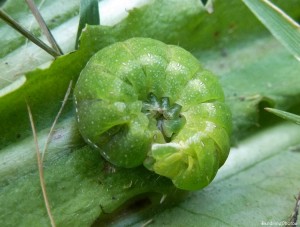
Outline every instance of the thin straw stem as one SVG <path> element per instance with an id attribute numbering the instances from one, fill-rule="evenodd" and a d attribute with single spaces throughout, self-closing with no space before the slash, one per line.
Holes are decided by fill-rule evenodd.
<path id="1" fill-rule="evenodd" d="M 51 48 L 42 41 L 34 36 L 32 33 L 25 28 L 23 27 L 17 22 L 2 10 L 0 8 L 0 18 L 2 19 L 9 25 L 24 36 L 41 48 L 51 55 L 56 58 L 56 57 L 60 56 L 60 53 Z"/>
<path id="2" fill-rule="evenodd" d="M 33 1 L 34 0 L 25 0 L 27 3 L 29 7 L 37 21 L 42 31 L 48 40 L 54 50 L 62 55 L 63 53 L 61 49 L 57 43 L 48 27 L 45 22 L 38 9 Z"/>
<path id="3" fill-rule="evenodd" d="M 51 226 L 54 227 L 56 226 L 54 219 L 51 212 L 50 206 L 47 195 L 45 183 L 44 178 L 43 164 L 41 159 L 39 146 L 38 143 L 37 135 L 33 119 L 32 113 L 30 107 L 27 102 L 27 108 L 30 120 L 34 141 L 36 147 L 36 151 L 38 166 L 40 183 L 44 200 L 47 213 L 51 223 Z"/>

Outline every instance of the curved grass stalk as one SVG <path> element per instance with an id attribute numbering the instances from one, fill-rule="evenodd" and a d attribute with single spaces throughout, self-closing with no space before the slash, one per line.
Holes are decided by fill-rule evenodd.
<path id="1" fill-rule="evenodd" d="M 35 126 L 31 110 L 29 105 L 27 102 L 27 108 L 31 125 L 36 151 L 38 166 L 39 175 L 40 183 L 44 200 L 45 205 L 47 212 L 49 218 L 51 223 L 51 226 L 54 227 L 56 226 L 51 210 L 50 205 L 47 194 L 44 176 L 43 162 L 46 150 L 47 150 L 49 142 L 53 133 L 55 125 L 56 125 L 57 121 L 60 116 L 69 96 L 71 89 L 72 85 L 72 81 L 70 81 L 69 86 L 65 95 L 62 105 L 57 114 L 50 129 L 49 133 L 47 137 L 43 151 L 41 157 L 41 152 L 39 147 L 37 135 Z"/>

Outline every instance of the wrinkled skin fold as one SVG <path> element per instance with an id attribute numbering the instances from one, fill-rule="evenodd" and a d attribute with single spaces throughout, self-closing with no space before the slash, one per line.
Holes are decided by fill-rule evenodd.
<path id="1" fill-rule="evenodd" d="M 197 190 L 203 188 L 211 182 L 219 169 L 224 163 L 228 155 L 230 147 L 231 117 L 230 111 L 224 102 L 224 97 L 222 89 L 216 77 L 210 72 L 202 68 L 197 59 L 188 52 L 177 46 L 167 45 L 159 41 L 147 38 L 133 38 L 126 41 L 116 43 L 101 50 L 92 57 L 82 72 L 75 87 L 74 96 L 79 129 L 86 142 L 99 151 L 105 159 L 115 165 L 127 168 L 135 167 L 143 164 L 148 169 L 171 179 L 176 187 L 187 190 Z"/>

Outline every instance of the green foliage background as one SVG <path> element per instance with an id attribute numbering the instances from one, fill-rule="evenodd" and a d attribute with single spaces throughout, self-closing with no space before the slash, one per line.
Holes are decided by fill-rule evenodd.
<path id="1" fill-rule="evenodd" d="M 154 175 L 142 167 L 128 170 L 118 169 L 104 162 L 99 155 L 86 147 L 76 129 L 73 103 L 70 99 L 51 141 L 44 165 L 46 186 L 55 221 L 60 226 L 89 226 L 93 223 L 100 225 L 105 218 L 106 225 L 114 219 L 113 225 L 121 225 L 146 222 L 149 218 L 153 218 L 152 225 L 186 225 L 195 226 L 200 223 L 212 226 L 226 225 L 239 226 L 260 225 L 261 221 L 276 221 L 287 220 L 293 209 L 295 201 L 293 197 L 298 193 L 300 186 L 299 164 L 300 153 L 291 148 L 299 143 L 300 130 L 297 126 L 279 123 L 275 117 L 264 112 L 262 107 L 270 106 L 299 113 L 300 93 L 299 73 L 300 63 L 277 42 L 240 1 L 214 1 L 214 13 L 209 14 L 198 0 L 175 1 L 157 1 L 153 0 L 142 6 L 129 11 L 128 17 L 113 26 L 88 26 L 82 35 L 79 50 L 65 55 L 55 60 L 49 68 L 35 70 L 25 74 L 26 70 L 37 67 L 36 62 L 22 55 L 24 40 L 4 24 L 0 24 L 1 39 L 0 62 L 1 77 L 0 104 L 0 201 L 0 219 L 3 226 L 29 226 L 34 225 L 45 226 L 49 225 L 39 183 L 35 153 L 25 100 L 31 105 L 38 132 L 40 147 L 44 143 L 51 124 L 60 106 L 70 81 L 74 84 L 81 70 L 92 55 L 100 49 L 112 43 L 132 37 L 151 37 L 169 43 L 180 45 L 193 53 L 205 67 L 218 74 L 225 91 L 226 99 L 232 111 L 234 128 L 232 137 L 233 147 L 229 159 L 214 182 L 204 190 L 187 194 L 176 190 L 168 180 Z M 79 1 L 70 1 L 64 6 L 58 7 L 59 1 L 46 2 L 43 9 L 51 15 L 51 10 L 55 9 L 55 14 L 47 19 L 51 27 L 62 26 L 77 13 Z M 26 22 L 28 18 L 28 13 L 18 0 L 10 0 L 2 7 L 18 20 Z M 300 18 L 299 2 L 292 0 L 288 1 L 274 1 L 296 19 Z M 24 67 L 22 72 L 12 73 L 13 64 Z M 162 209 L 177 201 L 178 194 L 183 200 L 167 209 Z M 7 80 L 22 84 L 16 87 L 8 86 Z M 161 204 L 162 198 L 167 198 Z M 76 37 L 71 35 L 70 40 Z"/>

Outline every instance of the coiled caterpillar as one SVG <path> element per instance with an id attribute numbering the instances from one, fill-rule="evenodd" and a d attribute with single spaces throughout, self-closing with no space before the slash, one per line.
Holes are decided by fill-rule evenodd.
<path id="1" fill-rule="evenodd" d="M 138 166 L 142 164 L 148 169 L 171 179 L 176 187 L 187 190 L 195 190 L 203 188 L 210 183 L 227 158 L 230 147 L 231 115 L 229 109 L 225 104 L 223 92 L 217 78 L 210 72 L 202 68 L 197 59 L 188 52 L 178 46 L 168 45 L 156 40 L 145 38 L 133 38 L 126 41 L 113 44 L 101 50 L 94 55 L 83 70 L 77 82 L 74 92 L 74 96 L 79 129 L 85 141 L 99 151 L 106 160 L 117 166 L 129 168 Z"/>

